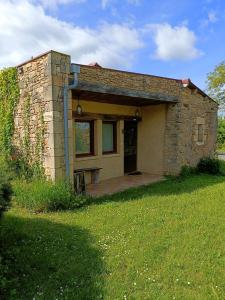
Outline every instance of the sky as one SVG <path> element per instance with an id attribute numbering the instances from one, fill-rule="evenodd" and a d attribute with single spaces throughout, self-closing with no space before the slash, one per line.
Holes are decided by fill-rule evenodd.
<path id="1" fill-rule="evenodd" d="M 0 0 L 0 68 L 16 65 L 49 50 L 54 50 L 72 55 L 72 62 L 87 64 L 97 61 L 101 66 L 180 79 L 189 78 L 202 89 L 206 88 L 206 74 L 213 70 L 215 66 L 225 59 L 225 0 L 219 0 L 75 0 Z"/>

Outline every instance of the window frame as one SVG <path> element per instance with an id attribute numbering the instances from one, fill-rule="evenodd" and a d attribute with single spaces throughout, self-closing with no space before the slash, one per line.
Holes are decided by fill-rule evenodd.
<path id="1" fill-rule="evenodd" d="M 115 121 L 102 121 L 102 133 L 103 131 L 103 125 L 106 124 L 112 124 L 113 126 L 113 150 L 111 151 L 103 151 L 103 133 L 102 136 L 102 154 L 105 155 L 109 154 L 113 154 L 117 153 L 117 122 Z"/>
<path id="2" fill-rule="evenodd" d="M 204 142 L 204 128 L 203 124 L 197 124 L 197 141 L 199 144 L 203 144 Z M 201 136 L 201 140 L 200 138 Z"/>
<path id="3" fill-rule="evenodd" d="M 95 155 L 94 142 L 95 135 L 94 132 L 94 121 L 95 120 L 77 119 L 76 118 L 75 123 L 88 123 L 90 124 L 90 152 L 88 153 L 75 153 L 75 156 L 78 158 L 86 157 L 90 156 L 94 156 Z M 75 125 L 75 144 L 76 142 L 76 124 Z"/>

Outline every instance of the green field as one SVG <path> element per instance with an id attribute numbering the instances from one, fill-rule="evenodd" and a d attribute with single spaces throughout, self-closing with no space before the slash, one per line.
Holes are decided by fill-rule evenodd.
<path id="1" fill-rule="evenodd" d="M 10 257 L 8 275 L 9 281 L 4 288 L 12 291 L 9 299 L 72 299 L 210 299 L 225 299 L 225 178 L 220 176 L 198 175 L 181 180 L 169 179 L 163 182 L 143 187 L 100 199 L 97 203 L 76 211 L 72 211 L 43 214 L 33 214 L 15 207 L 5 214 L 2 233 L 4 237 L 3 244 Z"/>

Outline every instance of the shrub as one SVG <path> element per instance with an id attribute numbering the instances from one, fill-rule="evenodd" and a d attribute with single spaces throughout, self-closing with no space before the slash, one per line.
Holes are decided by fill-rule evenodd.
<path id="1" fill-rule="evenodd" d="M 87 203 L 88 197 L 81 195 L 75 195 L 70 184 L 64 181 L 55 183 L 49 181 L 43 180 L 36 180 L 28 182 L 22 180 L 14 182 L 15 199 L 17 204 L 30 210 L 36 212 L 41 212 L 54 211 L 66 209 L 73 209 L 82 206 Z"/>
<path id="2" fill-rule="evenodd" d="M 219 173 L 223 176 L 225 176 L 225 161 L 221 160 L 219 160 Z"/>
<path id="3" fill-rule="evenodd" d="M 0 219 L 2 216 L 3 212 L 7 210 L 9 208 L 12 192 L 12 190 L 10 182 L 10 173 L 8 170 L 7 165 L 3 159 L 1 157 L 0 159 Z"/>
<path id="4" fill-rule="evenodd" d="M 216 175 L 216 174 L 220 174 L 220 160 L 215 158 L 205 157 L 206 158 L 201 158 L 197 166 L 198 171 L 201 173 L 206 173 Z"/>
<path id="5" fill-rule="evenodd" d="M 218 119 L 217 137 L 217 145 L 218 149 L 224 150 L 225 146 L 225 119 L 224 119 L 220 117 Z"/>
<path id="6" fill-rule="evenodd" d="M 179 175 L 182 177 L 188 177 L 192 175 L 197 173 L 197 168 L 195 167 L 185 165 L 183 166 L 182 167 Z"/>

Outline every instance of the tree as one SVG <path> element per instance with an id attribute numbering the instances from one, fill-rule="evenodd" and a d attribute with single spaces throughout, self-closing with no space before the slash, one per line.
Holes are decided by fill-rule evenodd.
<path id="1" fill-rule="evenodd" d="M 220 105 L 220 109 L 224 110 L 225 108 L 225 61 L 223 61 L 215 67 L 214 71 L 210 72 L 207 76 L 207 91 L 212 98 L 216 100 L 219 104 Z"/>
<path id="2" fill-rule="evenodd" d="M 218 122 L 217 139 L 217 146 L 219 150 L 224 150 L 225 148 L 225 119 L 224 119 L 221 117 L 218 118 Z"/>

